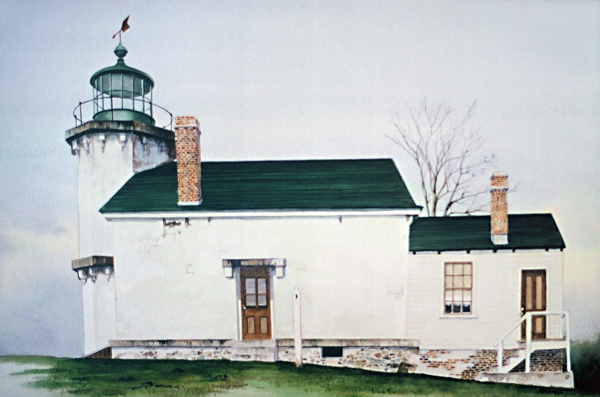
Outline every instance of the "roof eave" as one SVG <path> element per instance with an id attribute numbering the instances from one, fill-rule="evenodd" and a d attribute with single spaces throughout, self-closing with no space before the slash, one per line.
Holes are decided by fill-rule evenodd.
<path id="1" fill-rule="evenodd" d="M 194 218 L 198 219 L 211 218 L 215 219 L 222 218 L 255 218 L 259 217 L 272 218 L 299 217 L 336 217 L 343 216 L 347 217 L 368 216 L 417 216 L 421 210 L 417 208 L 408 208 L 406 209 L 340 209 L 304 210 L 249 210 L 237 211 L 233 210 L 223 211 L 167 211 L 145 212 L 101 212 L 107 220 L 148 219 L 157 219 Z"/>
<path id="2" fill-rule="evenodd" d="M 551 250 L 563 250 L 567 247 L 563 244 L 564 245 L 552 246 L 502 246 L 486 248 L 447 248 L 437 249 L 429 247 L 427 248 L 413 249 L 409 248 L 410 253 L 426 253 L 467 252 L 494 252 L 501 251 L 505 252 L 510 251 L 537 250 L 542 250 L 546 251 Z"/>

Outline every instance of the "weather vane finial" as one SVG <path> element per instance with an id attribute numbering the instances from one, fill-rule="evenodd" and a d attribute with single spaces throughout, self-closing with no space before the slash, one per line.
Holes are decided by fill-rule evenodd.
<path id="1" fill-rule="evenodd" d="M 119 38 L 119 42 L 121 42 L 121 34 L 128 30 L 129 28 L 128 22 L 129 18 L 129 17 L 130 16 L 126 17 L 122 24 L 122 26 L 120 30 L 112 37 L 114 39 L 118 34 Z"/>

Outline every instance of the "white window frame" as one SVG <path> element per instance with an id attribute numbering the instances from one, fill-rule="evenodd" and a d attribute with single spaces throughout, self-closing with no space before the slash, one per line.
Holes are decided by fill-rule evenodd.
<path id="1" fill-rule="evenodd" d="M 472 261 L 446 261 L 443 265 L 442 298 L 442 316 L 448 318 L 458 318 L 475 317 L 474 304 L 474 283 L 475 275 L 474 266 Z M 470 308 L 469 312 L 456 312 L 452 311 L 454 307 L 454 296 L 448 297 L 448 293 L 447 290 L 452 291 L 450 295 L 454 295 L 454 291 L 460 290 L 462 295 L 460 300 L 461 304 L 461 311 L 464 307 L 464 302 L 470 302 Z M 464 267 L 459 274 L 454 274 L 454 268 L 452 274 L 447 274 L 448 265 L 470 265 L 470 273 L 464 274 Z M 459 286 L 454 286 L 454 278 L 461 275 L 461 282 Z M 450 312 L 446 312 L 446 303 L 450 297 L 451 307 Z M 470 291 L 470 300 L 465 299 L 464 290 Z M 465 286 L 465 281 L 464 277 L 470 277 L 470 285 Z M 448 277 L 451 277 L 453 286 L 449 287 L 447 286 Z"/>

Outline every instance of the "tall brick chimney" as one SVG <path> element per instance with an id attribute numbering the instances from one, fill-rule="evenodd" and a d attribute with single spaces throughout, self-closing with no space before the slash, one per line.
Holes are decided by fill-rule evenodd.
<path id="1" fill-rule="evenodd" d="M 202 200 L 201 185 L 200 136 L 199 122 L 195 117 L 189 116 L 177 116 L 175 120 L 175 134 L 177 167 L 178 189 L 178 205 L 182 206 L 187 205 L 199 205 Z"/>
<path id="2" fill-rule="evenodd" d="M 498 245 L 503 245 L 508 244 L 508 210 L 507 201 L 508 179 L 508 175 L 504 173 L 494 172 L 491 178 L 491 206 L 490 210 L 491 226 L 491 239 L 493 244 Z"/>

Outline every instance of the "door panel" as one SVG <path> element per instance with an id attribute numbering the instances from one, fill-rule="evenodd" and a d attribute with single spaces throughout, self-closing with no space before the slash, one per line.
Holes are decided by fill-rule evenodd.
<path id="1" fill-rule="evenodd" d="M 528 312 L 546 311 L 546 270 L 522 270 L 521 302 L 521 311 L 523 316 Z M 532 339 L 546 339 L 546 316 L 532 316 Z M 521 326 L 521 339 L 525 339 L 526 335 L 526 325 L 524 321 Z"/>
<path id="2" fill-rule="evenodd" d="M 261 266 L 242 266 L 240 269 L 241 293 L 242 315 L 242 339 L 271 339 L 270 298 L 270 287 L 269 268 Z"/>

